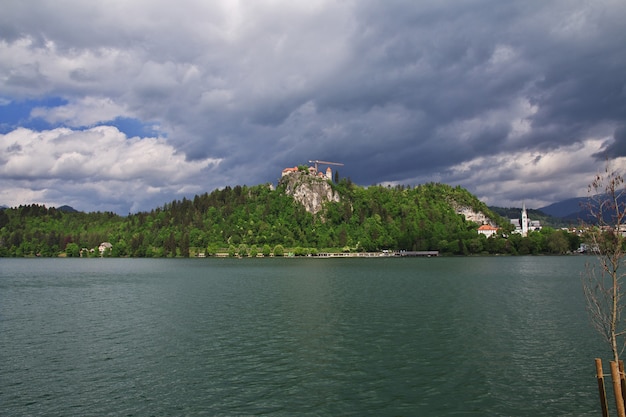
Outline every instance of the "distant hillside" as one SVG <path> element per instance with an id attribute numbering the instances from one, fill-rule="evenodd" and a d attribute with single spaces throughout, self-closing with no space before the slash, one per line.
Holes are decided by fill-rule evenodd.
<path id="1" fill-rule="evenodd" d="M 142 212 L 123 217 L 111 212 L 79 212 L 70 207 L 48 208 L 35 204 L 0 210 L 0 257 L 56 256 L 177 257 L 223 255 L 244 257 L 293 255 L 298 256 L 311 255 L 324 252 L 438 251 L 443 255 L 498 254 L 561 254 L 574 251 L 580 246 L 579 236 L 545 227 L 540 236 L 528 237 L 510 233 L 512 226 L 507 218 L 519 216 L 519 209 L 511 209 L 500 216 L 463 188 L 436 183 L 413 186 L 379 186 L 359 187 L 346 178 L 337 183 L 302 172 L 283 178 L 276 188 L 269 184 L 228 187 L 166 204 L 149 212 Z M 477 232 L 482 223 L 496 224 L 504 232 L 491 238 Z M 530 210 L 530 217 L 552 226 L 538 211 Z M 98 248 L 104 242 L 113 246 L 101 253 Z"/>
<path id="2" fill-rule="evenodd" d="M 540 209 L 527 209 L 527 212 L 530 219 L 535 220 L 539 220 L 543 226 L 549 226 L 555 228 L 565 227 L 569 226 L 571 222 L 569 219 L 551 215 Z M 508 219 L 521 218 L 522 207 L 518 208 L 488 207 L 494 212 L 503 217 Z"/>
<path id="3" fill-rule="evenodd" d="M 561 218 L 565 221 L 570 223 L 583 221 L 589 223 L 594 223 L 595 219 L 590 214 L 587 206 L 595 201 L 604 199 L 605 197 L 599 195 L 595 197 L 583 197 L 573 198 L 561 201 L 542 208 L 540 210 L 552 216 Z M 626 195 L 622 195 L 619 200 L 621 204 L 626 204 Z M 610 218 L 606 217 L 604 220 L 610 223 Z M 610 213 L 604 213 L 609 217 Z"/>
<path id="4" fill-rule="evenodd" d="M 468 220 L 475 218 L 506 226 L 507 221 L 492 213 L 485 205 L 463 188 L 431 183 L 413 187 L 357 186 L 348 179 L 335 183 L 326 179 L 318 179 L 303 172 L 284 178 L 276 189 L 269 185 L 227 187 L 180 201 L 174 201 L 156 209 L 123 217 L 110 213 L 82 213 L 70 207 L 48 208 L 39 205 L 21 206 L 0 211 L 0 256 L 54 256 L 63 251 L 68 256 L 78 256 L 82 248 L 95 249 L 104 241 L 113 245 L 111 256 L 154 257 L 189 256 L 194 253 L 261 251 L 265 253 L 280 247 L 290 248 L 296 253 L 323 251 L 437 250 L 449 254 L 463 254 L 500 251 L 500 247 L 486 248 L 487 241 L 476 231 L 481 222 Z"/>
<path id="5" fill-rule="evenodd" d="M 58 207 L 57 210 L 68 213 L 78 213 L 79 211 L 70 206 L 66 205 L 65 205 Z"/>
<path id="6" fill-rule="evenodd" d="M 584 205 L 588 203 L 590 197 L 575 197 L 558 202 L 537 209 L 553 217 L 566 218 L 579 218 L 583 210 Z"/>
<path id="7" fill-rule="evenodd" d="M 56 210 L 67 213 L 79 213 L 79 211 L 68 205 L 62 205 L 64 206 L 57 207 Z M 9 207 L 5 205 L 0 205 L 0 210 L 9 209 Z"/>

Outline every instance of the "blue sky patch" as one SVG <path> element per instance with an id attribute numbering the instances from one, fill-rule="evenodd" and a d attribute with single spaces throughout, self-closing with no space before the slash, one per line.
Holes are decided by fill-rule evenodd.
<path id="1" fill-rule="evenodd" d="M 50 97 L 33 100 L 24 100 L 18 101 L 0 98 L 0 134 L 5 134 L 21 127 L 37 131 L 47 130 L 67 126 L 62 123 L 51 123 L 39 117 L 31 117 L 32 110 L 39 107 L 52 108 L 67 105 L 69 100 L 58 97 Z M 145 123 L 136 118 L 118 117 L 111 121 L 106 121 L 96 124 L 100 125 L 114 126 L 129 137 L 152 137 L 159 136 L 158 123 Z M 89 128 L 93 126 L 84 126 L 76 127 L 71 128 L 80 130 Z"/>
<path id="2" fill-rule="evenodd" d="M 0 133 L 5 134 L 18 128 L 22 127 L 38 131 L 57 127 L 40 118 L 31 118 L 30 114 L 33 109 L 37 107 L 46 107 L 51 108 L 66 105 L 68 101 L 59 97 L 49 97 L 41 99 L 16 101 L 14 100 L 6 100 L 0 101 L 0 103 L 9 102 L 0 106 Z"/>
<path id="3" fill-rule="evenodd" d="M 98 124 L 100 125 L 115 126 L 129 138 L 137 136 L 140 137 L 154 137 L 161 136 L 158 129 L 155 129 L 156 123 L 144 123 L 135 118 L 117 117 L 115 120 Z"/>

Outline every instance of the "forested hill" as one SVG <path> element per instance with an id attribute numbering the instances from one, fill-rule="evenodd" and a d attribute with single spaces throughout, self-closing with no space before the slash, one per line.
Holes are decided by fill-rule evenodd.
<path id="1" fill-rule="evenodd" d="M 337 184 L 327 181 L 339 196 L 339 201 L 327 201 L 320 212 L 313 214 L 286 192 L 285 185 L 281 184 L 274 190 L 271 184 L 228 187 L 188 199 L 177 200 L 148 212 L 142 212 L 124 217 L 109 212 L 75 213 L 37 205 L 22 206 L 0 210 L 0 256 L 79 256 L 83 248 L 93 256 L 98 256 L 98 246 L 103 242 L 111 242 L 112 248 L 105 250 L 105 255 L 138 257 L 191 256 L 203 252 L 209 255 L 223 251 L 249 254 L 294 251 L 298 254 L 332 250 L 360 251 L 395 250 L 438 250 L 444 253 L 459 254 L 491 252 L 484 237 L 477 234 L 478 223 L 466 220 L 459 210 L 480 212 L 504 228 L 509 223 L 491 211 L 465 189 L 432 183 L 411 187 L 356 186 L 347 179 Z"/>

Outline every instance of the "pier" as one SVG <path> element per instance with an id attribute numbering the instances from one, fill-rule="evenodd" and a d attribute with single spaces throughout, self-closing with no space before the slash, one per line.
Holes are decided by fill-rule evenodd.
<path id="1" fill-rule="evenodd" d="M 374 258 L 387 257 L 391 258 L 402 257 L 435 257 L 439 256 L 439 251 L 383 251 L 381 252 L 323 252 L 301 256 L 296 256 L 291 252 L 287 252 L 283 257 L 287 258 L 302 257 L 325 258 Z M 211 256 L 221 258 L 226 258 L 230 257 L 229 253 L 224 251 L 220 251 Z M 264 257 L 260 252 L 256 257 Z M 205 257 L 207 255 L 201 256 L 200 254 L 196 257 Z M 269 257 L 276 257 L 272 253 Z"/>
<path id="2" fill-rule="evenodd" d="M 385 251 L 381 252 L 349 252 L 333 253 L 323 252 L 311 256 L 318 257 L 363 257 L 367 258 L 372 257 L 434 257 L 439 256 L 439 251 Z"/>

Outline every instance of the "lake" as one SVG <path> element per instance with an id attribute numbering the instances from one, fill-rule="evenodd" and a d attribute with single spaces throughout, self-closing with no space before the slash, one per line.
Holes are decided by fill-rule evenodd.
<path id="1" fill-rule="evenodd" d="M 594 357 L 610 358 L 608 349 L 589 323 L 581 287 L 581 274 L 589 257 L 386 258 L 372 259 L 0 259 L 0 415 L 253 416 L 262 415 L 277 416 L 596 416 L 600 415 L 594 364 Z"/>

